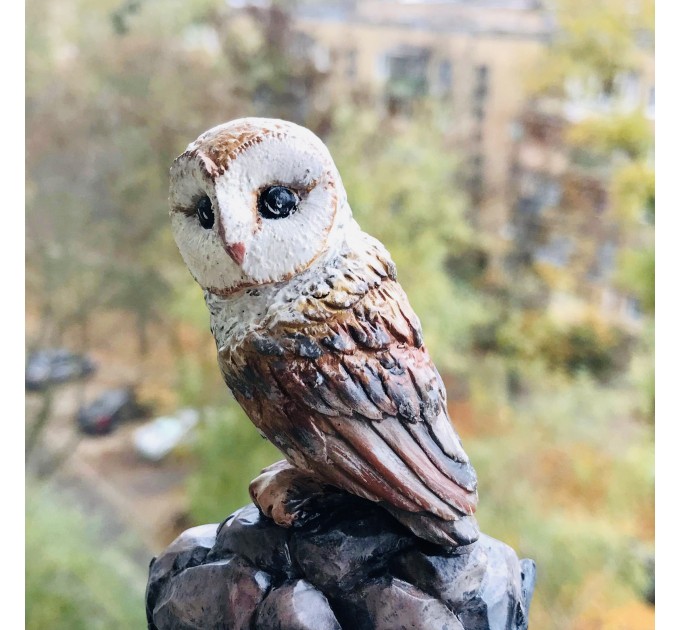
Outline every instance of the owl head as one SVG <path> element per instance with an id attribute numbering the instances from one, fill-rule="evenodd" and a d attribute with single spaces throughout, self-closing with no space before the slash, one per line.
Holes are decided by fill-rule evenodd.
<path id="1" fill-rule="evenodd" d="M 220 125 L 203 133 L 174 162 L 170 171 L 170 211 L 173 234 L 181 254 L 193 276 L 205 290 L 225 297 L 244 288 L 285 281 L 304 271 L 335 246 L 351 216 L 342 182 L 328 150 L 320 139 L 307 129 L 286 121 L 256 118 L 243 118 Z"/>

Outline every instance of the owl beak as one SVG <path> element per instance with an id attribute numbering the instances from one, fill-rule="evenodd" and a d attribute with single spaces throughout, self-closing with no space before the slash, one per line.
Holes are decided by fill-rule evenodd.
<path id="1" fill-rule="evenodd" d="M 218 226 L 218 232 L 224 246 L 225 251 L 234 262 L 239 266 L 241 266 L 245 257 L 245 246 L 243 242 L 238 241 L 233 243 L 228 241 L 226 237 L 226 232 L 223 221 L 219 221 Z"/>
<path id="2" fill-rule="evenodd" d="M 224 248 L 226 252 L 230 257 L 237 265 L 241 266 L 244 260 L 245 256 L 245 245 L 241 242 L 230 244 L 225 244 Z"/>

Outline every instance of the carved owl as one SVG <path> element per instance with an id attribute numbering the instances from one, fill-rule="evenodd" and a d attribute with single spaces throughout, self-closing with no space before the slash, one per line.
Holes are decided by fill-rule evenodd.
<path id="1" fill-rule="evenodd" d="M 341 178 L 324 143 L 308 129 L 280 120 L 243 118 L 216 127 L 200 135 L 172 165 L 170 175 L 170 217 L 177 246 L 194 279 L 203 287 L 223 378 L 257 429 L 285 455 L 288 469 L 382 505 L 419 537 L 445 546 L 467 545 L 479 534 L 474 516 L 477 500 L 475 472 L 448 417 L 444 385 L 424 346 L 420 323 L 397 279 L 395 266 L 382 243 L 362 231 L 352 216 Z M 259 501 L 261 509 L 272 515 L 276 509 Z"/>

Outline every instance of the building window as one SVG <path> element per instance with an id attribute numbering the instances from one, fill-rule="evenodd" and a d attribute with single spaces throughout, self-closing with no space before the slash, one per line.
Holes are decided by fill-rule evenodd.
<path id="1" fill-rule="evenodd" d="M 484 166 L 484 158 L 481 154 L 473 155 L 472 162 L 473 174 L 481 176 Z"/>
<path id="2" fill-rule="evenodd" d="M 535 216 L 541 213 L 542 207 L 540 201 L 534 196 L 522 196 L 518 199 L 517 206 L 517 213 L 521 216 Z"/>
<path id="3" fill-rule="evenodd" d="M 473 92 L 472 109 L 473 116 L 479 123 L 484 119 L 485 113 L 484 105 L 488 95 L 488 84 L 489 68 L 485 65 L 480 65 L 475 68 L 475 83 Z"/>
<path id="4" fill-rule="evenodd" d="M 617 249 L 615 244 L 611 241 L 607 241 L 599 248 L 598 255 L 598 264 L 603 274 L 607 274 L 613 270 L 615 265 Z"/>
<path id="5" fill-rule="evenodd" d="M 484 156 L 480 154 L 476 154 L 471 157 L 469 164 L 468 188 L 472 198 L 473 203 L 478 203 L 481 201 L 484 191 L 485 180 L 484 179 L 484 164 L 485 166 Z"/>
<path id="6" fill-rule="evenodd" d="M 485 100 L 488 93 L 488 86 L 489 68 L 485 65 L 476 66 L 475 73 L 476 78 L 475 81 L 475 91 L 474 96 L 475 100 L 483 102 Z"/>
<path id="7" fill-rule="evenodd" d="M 512 121 L 508 126 L 508 134 L 512 141 L 517 141 L 522 140 L 524 136 L 524 128 L 522 124 L 518 121 Z"/>
<path id="8" fill-rule="evenodd" d="M 593 281 L 605 280 L 610 276 L 615 267 L 617 248 L 614 242 L 607 241 L 598 247 L 594 263 L 589 274 L 589 279 Z"/>
<path id="9" fill-rule="evenodd" d="M 409 113 L 414 100 L 427 95 L 429 91 L 428 78 L 428 66 L 431 53 L 429 49 L 407 46 L 403 46 L 388 52 L 386 56 L 387 68 L 387 79 L 385 87 L 387 104 L 389 109 L 392 113 Z"/>
<path id="10" fill-rule="evenodd" d="M 635 72 L 626 72 L 617 77 L 617 87 L 620 98 L 627 107 L 632 108 L 639 106 L 641 100 L 641 86 L 639 73 Z"/>
<path id="11" fill-rule="evenodd" d="M 375 72 L 377 81 L 381 83 L 388 79 L 388 68 L 389 64 L 388 61 L 388 57 L 384 54 L 380 54 L 376 57 L 375 66 Z"/>
<path id="12" fill-rule="evenodd" d="M 452 63 L 448 60 L 441 60 L 438 66 L 438 86 L 439 90 L 442 95 L 447 95 L 451 93 L 453 80 L 453 72 Z"/>
<path id="13" fill-rule="evenodd" d="M 598 215 L 603 214 L 607 210 L 608 204 L 608 199 L 607 192 L 603 190 L 596 190 L 594 197 L 594 207 L 595 211 Z"/>
<path id="14" fill-rule="evenodd" d="M 357 75 L 357 51 L 353 49 L 346 52 L 346 77 L 351 80 L 355 80 Z"/>
<path id="15" fill-rule="evenodd" d="M 562 197 L 562 187 L 560 182 L 545 174 L 527 171 L 519 177 L 519 189 L 522 195 L 528 197 L 533 197 L 542 210 L 545 207 L 555 207 L 559 205 Z"/>

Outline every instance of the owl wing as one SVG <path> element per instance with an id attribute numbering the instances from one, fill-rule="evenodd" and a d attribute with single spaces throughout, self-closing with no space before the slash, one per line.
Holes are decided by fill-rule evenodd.
<path id="1" fill-rule="evenodd" d="M 350 280 L 318 297 L 310 296 L 302 309 L 309 326 L 276 326 L 248 337 L 236 353 L 220 353 L 220 363 L 225 380 L 260 431 L 281 450 L 294 465 L 312 471 L 331 484 L 368 499 L 385 503 L 408 512 L 428 512 L 448 522 L 474 513 L 477 501 L 475 472 L 448 417 L 444 385 L 423 344 L 419 322 L 398 282 L 384 275 L 353 293 L 345 289 L 358 286 Z"/>

